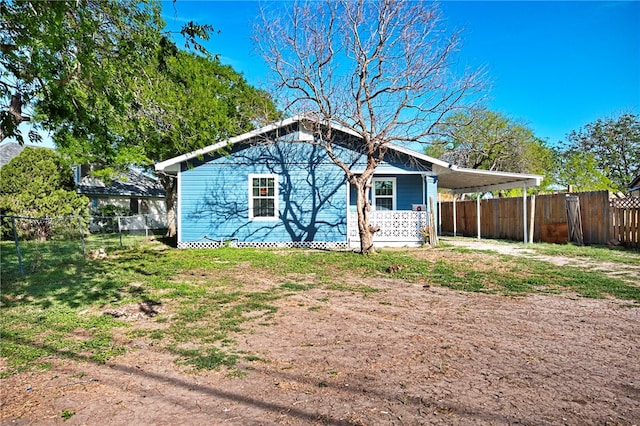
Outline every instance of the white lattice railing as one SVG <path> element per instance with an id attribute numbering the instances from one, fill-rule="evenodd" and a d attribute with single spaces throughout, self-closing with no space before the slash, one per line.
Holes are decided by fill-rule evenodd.
<path id="1" fill-rule="evenodd" d="M 374 242 L 384 243 L 385 242 L 415 244 L 420 244 L 423 240 L 423 236 L 420 229 L 428 225 L 427 217 L 427 213 L 423 211 L 375 211 L 371 213 L 370 224 L 373 226 L 379 226 L 380 230 L 374 234 Z M 357 222 L 357 213 L 349 213 L 348 230 L 348 236 L 351 241 L 360 241 Z"/>

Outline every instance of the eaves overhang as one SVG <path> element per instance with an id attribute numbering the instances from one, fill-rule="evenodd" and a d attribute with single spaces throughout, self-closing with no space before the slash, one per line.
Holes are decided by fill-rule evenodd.
<path id="1" fill-rule="evenodd" d="M 389 149 L 409 156 L 421 161 L 431 163 L 432 169 L 431 175 L 437 176 L 439 188 L 447 189 L 454 193 L 465 193 L 484 192 L 525 187 L 530 188 L 539 186 L 544 176 L 529 174 L 501 172 L 463 168 L 447 162 L 412 150 L 396 144 L 387 144 Z M 182 163 L 219 151 L 226 149 L 240 142 L 247 141 L 309 119 L 302 116 L 295 116 L 218 143 L 210 145 L 201 149 L 160 162 L 155 165 L 156 171 L 161 173 L 176 174 L 180 171 Z M 360 137 L 356 132 L 346 127 L 332 123 L 332 128 L 352 136 Z"/>

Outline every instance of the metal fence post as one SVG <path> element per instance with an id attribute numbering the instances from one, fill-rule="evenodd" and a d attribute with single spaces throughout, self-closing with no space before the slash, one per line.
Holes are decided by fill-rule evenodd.
<path id="1" fill-rule="evenodd" d="M 83 230 L 82 226 L 81 217 L 78 217 L 78 223 L 80 234 L 80 239 L 81 237 L 83 255 L 85 259 L 87 258 L 86 247 L 85 243 Z"/>
<path id="2" fill-rule="evenodd" d="M 17 254 L 20 272 L 23 277 L 24 275 L 24 270 L 22 262 L 20 249 L 18 237 L 15 222 L 15 217 L 11 216 L 13 235 L 14 233 L 14 239 L 16 247 Z"/>
<path id="3" fill-rule="evenodd" d="M 120 248 L 123 248 L 122 239 L 121 219 L 121 218 L 122 217 L 118 216 L 118 230 L 119 234 Z"/>

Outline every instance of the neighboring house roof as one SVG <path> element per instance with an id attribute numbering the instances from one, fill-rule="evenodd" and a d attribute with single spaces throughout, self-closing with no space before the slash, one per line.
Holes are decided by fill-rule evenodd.
<path id="1" fill-rule="evenodd" d="M 15 157 L 19 155 L 24 148 L 24 146 L 17 143 L 7 143 L 0 146 L 0 168 L 8 163 Z"/>
<path id="2" fill-rule="evenodd" d="M 78 193 L 86 195 L 121 196 L 138 197 L 165 197 L 165 190 L 156 180 L 141 173 L 135 170 L 129 170 L 123 177 L 116 179 L 109 185 L 98 179 L 87 176 L 83 177 L 77 188 Z M 4 166 L 21 153 L 25 147 L 50 149 L 51 148 L 28 145 L 22 145 L 12 142 L 0 145 L 0 167 Z"/>
<path id="3" fill-rule="evenodd" d="M 154 197 L 156 198 L 165 197 L 165 191 L 158 181 L 135 170 L 130 170 L 122 176 L 116 179 L 108 186 L 100 179 L 88 176 L 83 177 L 78 186 L 78 193 L 89 196 L 117 196 L 140 197 Z"/>
<path id="4" fill-rule="evenodd" d="M 432 174 L 438 177 L 438 187 L 450 190 L 455 193 L 485 192 L 494 190 L 528 187 L 534 187 L 539 185 L 543 177 L 538 175 L 515 173 L 497 172 L 459 167 L 455 165 L 417 152 L 395 144 L 388 144 L 388 149 L 432 164 Z M 180 169 L 180 164 L 234 145 L 243 142 L 258 138 L 262 135 L 303 122 L 310 122 L 310 119 L 303 116 L 295 116 L 238 136 L 222 142 L 208 146 L 190 153 L 178 156 L 156 164 L 155 170 L 166 173 L 177 173 Z M 350 136 L 360 138 L 358 134 L 350 129 L 331 122 L 331 128 Z M 301 140 L 313 141 L 313 134 L 301 130 L 298 135 Z"/>
<path id="5" fill-rule="evenodd" d="M 629 189 L 628 187 L 629 192 L 640 190 L 640 174 L 629 184 Z"/>

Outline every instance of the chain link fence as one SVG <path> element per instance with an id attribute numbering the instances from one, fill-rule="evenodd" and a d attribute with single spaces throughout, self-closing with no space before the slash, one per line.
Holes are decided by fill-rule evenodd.
<path id="1" fill-rule="evenodd" d="M 11 274 L 27 275 L 49 267 L 70 265 L 80 259 L 106 257 L 109 251 L 135 246 L 146 240 L 163 235 L 166 231 L 166 216 L 157 214 L 149 214 L 121 217 L 103 217 L 97 216 L 85 217 L 77 216 L 36 218 L 0 215 L 0 228 L 2 239 L 0 243 L 0 265 L 2 275 Z"/>

